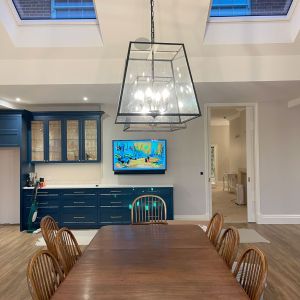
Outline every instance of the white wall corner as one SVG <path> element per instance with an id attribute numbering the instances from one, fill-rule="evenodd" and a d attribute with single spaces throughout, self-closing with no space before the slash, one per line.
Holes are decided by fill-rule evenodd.
<path id="1" fill-rule="evenodd" d="M 174 218 L 175 220 L 188 221 L 207 221 L 209 220 L 209 216 L 208 214 L 204 214 L 202 215 L 175 215 Z"/>
<path id="2" fill-rule="evenodd" d="M 272 214 L 268 215 L 262 214 L 258 214 L 257 217 L 257 223 L 260 224 L 300 224 L 300 215 L 281 215 Z"/>

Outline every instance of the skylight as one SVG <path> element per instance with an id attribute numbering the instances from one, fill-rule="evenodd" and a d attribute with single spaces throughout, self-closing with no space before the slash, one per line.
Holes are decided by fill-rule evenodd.
<path id="1" fill-rule="evenodd" d="M 68 19 L 95 19 L 96 17 L 94 7 L 93 0 L 13 0 L 13 2 L 19 15 L 22 20 L 45 20 Z"/>
<path id="2" fill-rule="evenodd" d="M 210 16 L 213 17 L 226 17 L 249 16 L 280 16 L 287 15 L 293 0 L 212 0 L 212 6 Z"/>

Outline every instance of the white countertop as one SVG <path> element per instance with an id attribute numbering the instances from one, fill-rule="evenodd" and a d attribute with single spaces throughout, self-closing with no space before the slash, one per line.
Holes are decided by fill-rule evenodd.
<path id="1" fill-rule="evenodd" d="M 152 187 L 173 187 L 173 185 L 129 185 L 109 184 L 89 184 L 75 185 L 71 185 L 68 184 L 64 185 L 47 185 L 41 189 L 63 189 L 90 188 L 129 188 Z M 33 187 L 23 187 L 23 189 L 33 189 Z"/>

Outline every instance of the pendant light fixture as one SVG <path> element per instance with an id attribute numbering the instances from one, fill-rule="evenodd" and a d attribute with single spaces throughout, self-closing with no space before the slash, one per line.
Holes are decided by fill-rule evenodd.
<path id="1" fill-rule="evenodd" d="M 119 103 L 116 120 L 116 124 L 125 124 L 124 131 L 174 131 L 186 128 L 186 122 L 187 122 L 202 115 L 201 114 L 189 65 L 184 44 L 178 43 L 161 43 L 155 42 L 154 13 L 154 0 L 150 0 L 151 10 L 151 42 L 143 41 L 139 41 L 129 42 L 129 46 L 128 51 L 122 84 Z"/>

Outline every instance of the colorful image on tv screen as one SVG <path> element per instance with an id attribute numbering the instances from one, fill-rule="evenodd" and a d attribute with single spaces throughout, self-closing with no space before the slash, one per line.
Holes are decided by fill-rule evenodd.
<path id="1" fill-rule="evenodd" d="M 166 140 L 124 140 L 122 141 L 113 141 L 113 162 L 115 171 L 131 170 L 135 171 L 138 170 L 166 170 Z"/>

